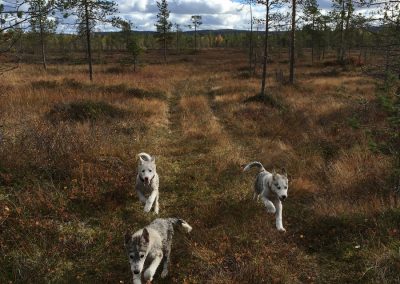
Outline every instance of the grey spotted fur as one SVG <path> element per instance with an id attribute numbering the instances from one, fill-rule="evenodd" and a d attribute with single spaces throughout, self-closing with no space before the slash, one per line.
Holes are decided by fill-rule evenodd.
<path id="1" fill-rule="evenodd" d="M 181 225 L 188 233 L 193 229 L 188 223 L 181 219 L 177 218 L 168 218 L 164 219 L 158 218 L 144 228 L 139 230 L 133 234 L 127 233 L 125 237 L 125 245 L 128 254 L 131 270 L 133 274 L 133 284 L 141 284 L 142 272 L 144 270 L 143 276 L 145 281 L 152 281 L 154 275 L 158 266 L 163 262 L 163 267 L 161 275 L 162 278 L 166 277 L 168 273 L 168 267 L 170 260 L 171 247 L 172 243 L 172 239 L 174 232 L 174 225 Z M 145 271 L 144 267 L 148 262 L 149 264 Z"/>

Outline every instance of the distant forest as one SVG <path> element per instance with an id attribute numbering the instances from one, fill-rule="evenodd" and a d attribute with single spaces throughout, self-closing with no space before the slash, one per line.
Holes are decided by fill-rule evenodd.
<path id="1" fill-rule="evenodd" d="M 334 54 L 338 62 L 343 65 L 349 62 L 359 65 L 371 65 L 380 75 L 389 73 L 400 74 L 400 0 L 376 1 L 333 0 L 331 8 L 329 12 L 320 8 L 316 0 L 294 1 L 262 0 L 242 0 L 243 8 L 251 11 L 256 6 L 265 7 L 266 13 L 264 18 L 255 18 L 250 12 L 249 21 L 249 30 L 202 30 L 202 15 L 193 15 L 189 31 L 183 31 L 181 25 L 170 22 L 169 17 L 168 1 L 157 2 L 160 10 L 157 15 L 156 32 L 136 32 L 133 23 L 117 17 L 118 7 L 114 1 L 98 1 L 78 0 L 74 1 L 54 0 L 18 0 L 13 4 L 0 4 L 0 72 L 12 68 L 6 64 L 18 62 L 42 63 L 46 69 L 46 60 L 56 59 L 59 63 L 66 62 L 74 63 L 76 59 L 84 56 L 71 56 L 75 53 L 86 54 L 89 64 L 103 62 L 103 53 L 116 52 L 127 52 L 132 56 L 134 64 L 141 61 L 140 56 L 148 50 L 160 49 L 164 51 L 164 59 L 167 60 L 167 53 L 174 54 L 189 50 L 216 48 L 237 48 L 249 50 L 250 70 L 259 64 L 264 64 L 275 55 L 281 59 L 286 58 L 290 64 L 290 82 L 294 83 L 294 68 L 296 59 L 300 59 L 306 55 L 311 64 L 326 59 L 327 54 Z M 70 30 L 75 30 L 75 34 L 60 34 L 57 26 L 66 24 L 62 22 L 69 17 Z M 115 32 L 98 32 L 105 25 L 113 25 Z M 282 7 L 287 7 L 286 14 L 280 12 Z"/>

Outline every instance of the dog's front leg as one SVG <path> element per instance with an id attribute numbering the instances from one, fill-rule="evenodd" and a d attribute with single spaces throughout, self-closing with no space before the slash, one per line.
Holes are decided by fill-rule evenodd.
<path id="1" fill-rule="evenodd" d="M 287 230 L 283 227 L 282 216 L 282 207 L 283 209 L 282 202 L 279 200 L 278 199 L 275 203 L 276 209 L 276 227 L 278 230 L 279 231 L 285 232 Z"/>
<path id="2" fill-rule="evenodd" d="M 169 240 L 169 242 L 165 251 L 164 257 L 163 268 L 161 275 L 162 278 L 165 278 L 168 274 L 168 267 L 170 262 L 171 244 L 171 240 Z"/>
<path id="3" fill-rule="evenodd" d="M 159 198 L 159 193 L 158 193 L 155 199 L 154 211 L 156 215 L 157 214 L 159 213 L 159 200 L 158 202 Z"/>
<path id="4" fill-rule="evenodd" d="M 146 204 L 144 208 L 145 213 L 150 212 L 150 211 L 152 207 L 154 202 L 158 195 L 158 191 L 157 189 L 153 189 L 153 190 L 146 202 Z M 155 213 L 158 214 L 158 212 Z"/>
<path id="5" fill-rule="evenodd" d="M 274 205 L 269 199 L 264 196 L 261 197 L 262 201 L 266 207 L 268 212 L 274 214 L 276 211 L 276 209 Z"/>
<path id="6" fill-rule="evenodd" d="M 162 251 L 158 251 L 152 262 L 148 268 L 144 273 L 144 277 L 145 281 L 152 281 L 153 279 L 153 277 L 161 261 L 162 261 L 163 255 Z"/>
<path id="7" fill-rule="evenodd" d="M 146 198 L 140 189 L 136 189 L 137 194 L 139 199 L 141 203 L 146 203 Z"/>

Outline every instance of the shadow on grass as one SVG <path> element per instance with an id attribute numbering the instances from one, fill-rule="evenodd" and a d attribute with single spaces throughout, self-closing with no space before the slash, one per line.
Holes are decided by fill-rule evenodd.
<path id="1" fill-rule="evenodd" d="M 261 103 L 268 106 L 279 109 L 280 110 L 287 110 L 288 108 L 287 103 L 286 105 L 283 99 L 275 95 L 271 94 L 272 95 L 267 95 L 257 94 L 257 95 L 250 97 L 245 100 L 244 99 L 244 103 L 253 103 L 251 102 Z"/>
<path id="2" fill-rule="evenodd" d="M 31 85 L 34 90 L 44 89 L 49 90 L 70 89 L 83 91 L 89 93 L 94 93 L 98 92 L 120 94 L 128 98 L 133 97 L 143 99 L 152 99 L 167 100 L 165 92 L 158 90 L 146 90 L 138 88 L 131 88 L 125 84 L 111 85 L 105 85 L 89 84 L 85 83 L 72 79 L 65 79 L 61 81 L 57 81 L 41 80 L 32 82 Z"/>
<path id="3" fill-rule="evenodd" d="M 116 118 L 121 118 L 126 116 L 130 112 L 123 110 L 104 102 L 97 102 L 85 100 L 86 101 L 81 101 L 69 103 L 56 104 L 47 114 L 46 116 L 49 121 L 53 123 L 57 123 L 63 121 L 77 121 L 81 122 L 86 121 L 104 120 Z"/>

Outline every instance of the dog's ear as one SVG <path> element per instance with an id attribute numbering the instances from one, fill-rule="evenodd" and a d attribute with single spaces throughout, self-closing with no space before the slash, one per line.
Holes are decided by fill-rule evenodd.
<path id="1" fill-rule="evenodd" d="M 284 176 L 287 177 L 287 172 L 285 168 L 283 167 L 281 170 Z"/>
<path id="2" fill-rule="evenodd" d="M 125 235 L 125 246 L 127 246 L 131 240 L 132 238 L 132 237 L 131 233 L 127 231 Z"/>
<path id="3" fill-rule="evenodd" d="M 145 228 L 144 227 L 141 237 L 141 243 L 144 244 L 148 244 L 149 242 L 149 233 L 147 229 Z"/>
<path id="4" fill-rule="evenodd" d="M 143 164 L 145 162 L 143 158 L 140 156 L 139 157 L 139 164 Z"/>
<path id="5" fill-rule="evenodd" d="M 155 163 L 155 157 L 153 155 L 151 158 L 151 162 Z"/>

